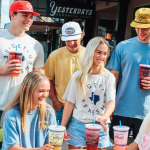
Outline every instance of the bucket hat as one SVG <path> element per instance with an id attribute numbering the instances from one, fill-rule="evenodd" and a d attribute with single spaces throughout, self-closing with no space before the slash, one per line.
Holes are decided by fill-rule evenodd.
<path id="1" fill-rule="evenodd" d="M 63 23 L 62 29 L 62 33 L 61 40 L 63 41 L 76 40 L 81 38 L 82 31 L 81 30 L 80 25 L 76 22 L 71 21 L 73 22 L 68 22 L 64 24 Z"/>
<path id="2" fill-rule="evenodd" d="M 28 1 L 16 1 L 12 3 L 9 10 L 9 14 L 13 12 L 29 12 L 33 14 L 33 16 L 40 16 L 40 14 L 33 11 L 33 8 L 30 2 Z"/>
<path id="3" fill-rule="evenodd" d="M 150 26 L 150 8 L 141 8 L 137 10 L 135 14 L 135 18 L 134 21 L 131 21 L 133 22 L 129 25 L 132 27 L 139 28 L 149 28 Z"/>

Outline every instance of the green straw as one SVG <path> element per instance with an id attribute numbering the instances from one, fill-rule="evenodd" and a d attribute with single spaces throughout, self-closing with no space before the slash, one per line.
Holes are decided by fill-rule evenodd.
<path id="1" fill-rule="evenodd" d="M 17 50 L 17 44 L 16 46 L 16 52 Z"/>

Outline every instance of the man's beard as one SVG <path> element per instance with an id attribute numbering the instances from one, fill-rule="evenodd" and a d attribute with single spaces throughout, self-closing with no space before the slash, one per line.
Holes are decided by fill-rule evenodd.
<path id="1" fill-rule="evenodd" d="M 149 39 L 150 41 L 150 34 L 147 36 L 143 39 L 142 40 L 139 36 L 138 38 L 142 41 L 147 41 Z"/>

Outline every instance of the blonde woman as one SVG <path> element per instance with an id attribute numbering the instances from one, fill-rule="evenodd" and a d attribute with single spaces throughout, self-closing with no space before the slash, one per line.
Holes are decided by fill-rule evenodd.
<path id="1" fill-rule="evenodd" d="M 46 103 L 46 97 L 48 96 L 50 88 L 49 81 L 42 73 L 35 71 L 32 72 L 28 73 L 24 79 L 17 93 L 14 98 L 11 102 L 6 108 L 3 113 L 1 122 L 3 129 L 3 143 L 2 148 L 1 150 L 35 150 L 50 150 L 52 146 L 47 142 L 49 141 L 48 128 L 46 128 L 50 125 L 55 125 L 56 123 L 56 118 L 54 112 L 54 111 L 51 106 Z"/>
<path id="2" fill-rule="evenodd" d="M 135 140 L 131 145 L 130 143 L 128 150 L 150 150 L 150 113 L 148 113 L 144 119 L 141 126 L 138 134 Z"/>
<path id="3" fill-rule="evenodd" d="M 108 124 L 110 121 L 109 117 L 112 113 L 114 109 L 115 105 L 115 94 L 116 90 L 115 83 L 115 78 L 104 66 L 106 62 L 107 56 L 108 58 L 110 52 L 108 43 L 103 39 L 99 37 L 94 37 L 96 38 L 91 39 L 87 45 L 86 49 L 81 61 L 81 69 L 73 74 L 71 79 L 64 94 L 63 99 L 67 101 L 64 109 L 62 122 L 61 125 L 66 126 L 68 120 L 73 110 L 73 119 L 71 124 L 69 133 L 71 134 L 70 141 L 66 142 L 69 144 L 69 149 L 79 149 L 86 148 L 86 141 L 85 124 L 92 123 L 95 117 L 97 121 L 96 124 L 100 124 L 104 127 L 101 129 L 98 147 L 98 150 L 102 150 L 112 145 L 109 140 L 109 133 Z"/>

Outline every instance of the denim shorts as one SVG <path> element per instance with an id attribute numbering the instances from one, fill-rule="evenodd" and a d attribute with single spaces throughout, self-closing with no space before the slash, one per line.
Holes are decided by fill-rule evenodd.
<path id="1" fill-rule="evenodd" d="M 69 132 L 71 135 L 70 140 L 66 142 L 67 144 L 79 147 L 86 147 L 86 130 L 85 125 L 86 123 L 81 122 L 74 118 L 73 117 L 71 124 Z M 108 124 L 106 124 L 107 130 L 107 132 L 104 132 L 103 126 L 100 130 L 100 135 L 98 144 L 98 148 L 106 148 L 112 146 L 112 144 L 109 139 L 109 129 Z M 96 122 L 96 124 L 101 124 L 98 122 Z"/>

